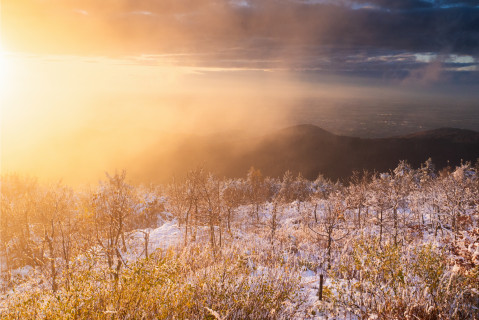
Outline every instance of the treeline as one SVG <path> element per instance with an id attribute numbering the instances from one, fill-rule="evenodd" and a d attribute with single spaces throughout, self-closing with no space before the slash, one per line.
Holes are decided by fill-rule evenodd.
<path id="1" fill-rule="evenodd" d="M 221 244 L 224 231 L 231 232 L 231 224 L 237 209 L 242 206 L 249 206 L 249 221 L 242 221 L 253 227 L 257 226 L 274 225 L 274 222 L 261 220 L 260 212 L 263 206 L 269 203 L 273 204 L 273 214 L 278 205 L 295 202 L 299 216 L 304 214 L 301 209 L 301 205 L 306 202 L 315 204 L 312 214 L 314 222 L 318 223 L 318 206 L 331 216 L 327 219 L 341 219 L 358 229 L 366 227 L 369 222 L 379 226 L 380 243 L 386 237 L 390 237 L 398 244 L 400 230 L 406 228 L 437 233 L 449 232 L 456 237 L 465 228 L 474 226 L 471 214 L 479 205 L 479 166 L 465 163 L 455 169 L 447 168 L 437 172 L 430 158 L 418 169 L 411 168 L 409 164 L 403 161 L 392 171 L 385 173 L 355 172 L 346 184 L 331 181 L 320 176 L 314 181 L 305 180 L 301 175 L 295 176 L 288 171 L 281 180 L 263 176 L 259 170 L 251 168 L 245 179 L 222 180 L 200 169 L 188 173 L 185 179 L 178 181 L 169 186 L 167 192 L 171 210 L 185 228 L 184 239 L 185 246 L 190 240 L 195 241 L 195 231 L 198 226 L 208 225 L 210 229 L 210 244 L 212 249 Z"/>
<path id="2" fill-rule="evenodd" d="M 156 227 L 159 213 L 164 212 L 165 199 L 161 197 L 155 188 L 134 188 L 125 181 L 125 172 L 111 176 L 107 175 L 107 180 L 101 183 L 93 190 L 76 191 L 62 184 L 40 185 L 34 178 L 15 175 L 1 176 L 0 250 L 2 285 L 4 291 L 15 284 L 15 274 L 11 271 L 27 266 L 37 268 L 48 277 L 51 289 L 54 293 L 60 286 L 68 288 L 75 258 L 79 255 L 91 252 L 94 247 L 98 248 L 98 255 L 105 259 L 111 272 L 111 276 L 117 279 L 122 265 L 120 250 L 124 246 L 125 232 L 140 228 Z"/>
<path id="3" fill-rule="evenodd" d="M 232 233 L 231 227 L 239 207 L 249 206 L 249 220 L 240 222 L 253 228 L 269 226 L 274 235 L 275 221 L 262 221 L 260 213 L 264 204 L 273 203 L 273 214 L 279 204 L 295 202 L 300 215 L 302 203 L 308 201 L 314 203 L 313 218 L 318 223 L 317 207 L 327 202 L 328 226 L 324 228 L 328 234 L 341 218 L 358 229 L 369 223 L 379 226 L 380 242 L 385 237 L 392 237 L 397 244 L 400 231 L 406 228 L 434 232 L 451 232 L 455 238 L 467 226 L 472 226 L 472 219 L 468 211 L 477 208 L 479 199 L 478 166 L 466 163 L 454 169 L 447 168 L 437 173 L 430 159 L 417 169 L 412 169 L 404 160 L 391 172 L 378 174 L 368 172 L 354 173 L 347 184 L 331 181 L 320 176 L 314 181 L 305 180 L 301 175 L 295 176 L 288 170 L 281 179 L 266 177 L 258 170 L 251 168 L 244 179 L 220 179 L 200 168 L 187 173 L 183 179 L 177 179 L 168 186 L 133 187 L 127 183 L 125 172 L 107 175 L 107 179 L 91 190 L 76 191 L 64 185 L 40 185 L 34 178 L 11 175 L 1 176 L 1 188 L 0 247 L 4 285 L 9 283 L 11 275 L 9 271 L 27 265 L 40 267 L 51 273 L 53 291 L 58 285 L 56 278 L 60 270 L 65 271 L 67 280 L 72 257 L 94 246 L 99 246 L 111 269 L 120 270 L 122 262 L 120 251 L 125 247 L 125 232 L 156 226 L 159 214 L 168 209 L 184 228 L 184 245 L 195 241 L 198 227 L 209 226 L 209 244 L 214 250 L 225 242 L 225 233 Z"/>
<path id="4" fill-rule="evenodd" d="M 383 318 L 407 312 L 424 319 L 426 314 L 460 319 L 479 298 L 474 280 L 479 274 L 479 210 L 479 166 L 465 163 L 458 167 L 436 171 L 430 158 L 419 168 L 415 169 L 403 161 L 392 171 L 380 174 L 368 172 L 354 173 L 347 183 L 334 182 L 319 176 L 314 182 L 286 171 L 282 179 L 266 177 L 257 169 L 251 168 L 244 179 L 221 179 L 199 168 L 165 186 L 135 187 L 127 183 L 125 172 L 109 175 L 97 186 L 88 190 L 75 191 L 61 184 L 41 185 L 35 179 L 11 175 L 1 176 L 1 193 L 0 242 L 2 288 L 5 293 L 19 283 L 16 278 L 19 269 L 29 265 L 41 274 L 45 294 L 81 299 L 86 307 L 66 311 L 67 305 L 51 302 L 65 314 L 95 318 L 107 309 L 123 310 L 125 317 L 141 307 L 148 311 L 144 318 L 153 318 L 164 312 L 165 318 L 190 317 L 198 313 L 198 318 L 215 316 L 216 311 L 223 310 L 222 316 L 231 311 L 230 318 L 274 319 L 293 316 L 304 300 L 294 300 L 301 287 L 294 273 L 304 267 L 335 278 L 343 285 L 348 278 L 349 287 L 340 298 L 327 291 L 330 301 L 364 316 L 372 310 L 383 312 L 379 304 L 388 302 L 392 306 Z M 150 230 L 166 220 L 176 219 L 182 231 L 181 246 L 176 253 L 149 252 Z M 401 307 L 391 301 L 405 303 L 398 295 L 400 290 L 409 297 L 408 287 L 393 287 L 395 282 L 408 277 L 422 279 L 421 285 L 433 292 L 422 295 L 416 311 Z M 246 234 L 256 234 L 268 243 L 261 258 L 254 258 L 245 265 L 245 252 L 238 248 L 238 230 Z M 410 247 L 417 244 L 419 250 L 425 239 L 443 243 L 453 261 L 435 261 L 434 254 L 444 257 L 445 252 L 428 249 L 416 253 L 413 257 L 423 257 L 414 270 L 402 270 L 399 265 L 412 258 Z M 143 260 L 129 266 L 125 257 L 128 234 L 139 228 L 144 236 Z M 144 290 L 159 290 L 166 287 L 163 303 L 175 304 L 168 293 L 185 294 L 185 303 L 165 310 L 149 296 L 147 307 L 140 302 Z M 434 283 L 428 282 L 434 271 L 429 269 L 423 274 L 417 273 L 428 264 L 441 270 L 441 276 L 454 265 L 463 270 L 463 276 L 454 289 L 437 276 Z M 96 286 L 106 284 L 101 303 L 86 302 L 81 282 Z M 266 273 L 264 288 L 255 287 L 252 266 L 260 263 L 267 266 L 272 273 Z M 271 294 L 271 290 L 278 292 L 277 299 L 263 309 L 244 311 Z M 373 291 L 383 285 L 394 288 L 382 295 L 359 291 L 353 283 L 371 284 L 368 290 Z M 125 294 L 134 296 L 138 301 L 138 306 L 122 305 L 110 306 L 111 301 L 122 301 Z M 456 314 L 447 308 L 460 288 L 469 292 L 456 302 Z M 295 211 L 291 229 L 282 218 L 288 209 Z M 202 283 L 215 290 L 206 292 L 199 287 L 191 287 L 191 281 Z M 200 270 L 223 272 L 221 280 L 212 274 L 202 276 Z M 242 296 L 242 302 L 224 302 L 230 295 Z M 385 265 L 393 275 L 375 268 L 386 261 L 394 265 Z M 33 310 L 41 304 L 38 295 L 29 306 Z M 450 290 L 440 301 L 437 290 Z M 227 278 L 225 273 L 238 275 L 238 279 Z M 280 285 L 281 271 L 288 275 Z M 151 275 L 162 281 L 148 282 Z M 277 310 L 277 314 L 269 314 L 268 307 Z M 165 273 L 158 271 L 159 266 L 165 266 Z M 229 287 L 217 281 L 229 281 Z M 257 289 L 257 296 L 247 295 Z M 234 268 L 227 268 L 228 263 L 234 263 Z M 197 299 L 204 294 L 206 301 Z M 436 306 L 428 311 L 429 304 Z"/>

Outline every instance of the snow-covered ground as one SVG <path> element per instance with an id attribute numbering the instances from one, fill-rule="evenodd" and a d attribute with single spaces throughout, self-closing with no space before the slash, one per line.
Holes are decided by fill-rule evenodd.
<path id="1" fill-rule="evenodd" d="M 303 200 L 284 201 L 280 198 L 270 199 L 257 204 L 239 204 L 231 208 L 230 231 L 226 226 L 226 207 L 222 207 L 220 220 L 211 229 L 205 216 L 191 221 L 186 239 L 184 217 L 186 207 L 176 207 L 172 200 L 164 196 L 159 197 L 150 191 L 141 196 L 140 205 L 134 205 L 136 215 L 155 222 L 156 227 L 142 228 L 125 232 L 125 245 L 119 249 L 123 263 L 129 268 L 146 257 L 157 252 L 191 250 L 201 256 L 212 249 L 217 256 L 233 254 L 245 269 L 251 281 L 264 281 L 263 277 L 295 274 L 299 279 L 299 285 L 284 309 L 295 310 L 293 319 L 387 319 L 394 312 L 401 314 L 413 314 L 426 318 L 443 312 L 442 319 L 452 318 L 463 319 L 462 308 L 469 302 L 468 312 L 473 315 L 467 319 L 479 319 L 479 310 L 472 301 L 479 300 L 479 213 L 472 184 L 460 194 L 456 191 L 451 192 L 447 184 L 427 188 L 421 185 L 403 195 L 395 192 L 396 184 L 389 174 L 380 176 L 367 187 L 361 210 L 351 199 L 347 188 L 335 186 L 310 186 L 313 196 Z M 48 264 L 42 268 L 25 265 L 11 271 L 13 281 L 0 296 L 0 308 L 5 308 L 13 297 L 32 292 L 47 292 L 50 288 Z M 105 251 L 92 240 L 92 246 L 74 258 L 71 268 L 106 268 Z M 318 297 L 320 275 L 324 277 L 322 301 Z M 155 219 L 151 219 L 151 208 L 158 208 L 162 206 Z M 455 173 L 451 178 L 450 185 L 460 178 L 465 174 Z M 214 249 L 211 243 L 212 229 L 214 234 Z M 451 194 L 457 197 L 452 204 Z M 281 194 L 280 187 L 276 187 L 277 194 Z M 455 232 L 452 222 L 457 223 Z"/>

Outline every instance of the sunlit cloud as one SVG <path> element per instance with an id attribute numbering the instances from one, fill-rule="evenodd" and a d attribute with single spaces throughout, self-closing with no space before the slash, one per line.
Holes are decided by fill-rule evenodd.
<path id="1" fill-rule="evenodd" d="M 246 7 L 247 8 L 252 6 L 250 2 L 245 0 L 232 0 L 231 3 L 234 6 L 242 7 Z"/>
<path id="2" fill-rule="evenodd" d="M 431 53 L 418 53 L 414 55 L 416 59 L 417 62 L 424 63 L 429 63 L 437 59 L 437 54 Z"/>
<path id="3" fill-rule="evenodd" d="M 129 12 L 130 15 L 134 15 L 147 16 L 155 16 L 157 15 L 152 12 L 148 11 L 132 11 L 134 12 Z"/>
<path id="4" fill-rule="evenodd" d="M 448 59 L 447 60 L 448 62 L 462 64 L 471 64 L 476 62 L 476 59 L 473 57 L 469 55 L 450 55 Z"/>

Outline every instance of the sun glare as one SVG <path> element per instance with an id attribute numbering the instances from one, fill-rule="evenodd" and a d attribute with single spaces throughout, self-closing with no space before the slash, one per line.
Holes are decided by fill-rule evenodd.
<path id="1" fill-rule="evenodd" d="M 0 94 L 3 95 L 5 88 L 7 80 L 7 69 L 8 67 L 6 55 L 5 51 L 3 50 L 1 46 L 0 47 Z"/>

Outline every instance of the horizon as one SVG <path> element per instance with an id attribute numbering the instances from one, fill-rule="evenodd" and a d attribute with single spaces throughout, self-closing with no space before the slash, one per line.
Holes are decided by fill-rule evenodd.
<path id="1" fill-rule="evenodd" d="M 178 179 L 182 179 L 200 168 L 220 179 L 241 179 L 253 168 L 266 177 L 281 179 L 287 171 L 313 182 L 319 177 L 332 181 L 346 183 L 359 172 L 375 174 L 390 173 L 401 163 L 405 163 L 415 170 L 419 170 L 427 161 L 431 161 L 437 171 L 456 169 L 468 163 L 476 168 L 479 163 L 479 153 L 475 151 L 479 145 L 479 131 L 448 127 L 413 132 L 408 134 L 383 137 L 360 137 L 333 133 L 313 124 L 297 124 L 259 133 L 253 133 L 249 131 L 235 131 L 201 134 L 163 134 L 164 141 L 159 150 L 154 150 L 158 143 L 148 150 L 142 150 L 138 153 L 128 155 L 120 165 L 101 168 L 86 167 L 77 175 L 68 172 L 63 176 L 59 174 L 42 175 L 37 172 L 23 172 L 19 171 L 1 172 L 2 177 L 15 176 L 36 181 L 42 184 L 60 184 L 78 189 L 88 189 L 104 180 L 106 176 L 123 172 L 127 174 L 128 182 L 136 186 L 169 185 Z M 390 143 L 394 144 L 400 155 L 384 161 L 378 161 L 377 155 Z M 276 158 L 278 151 L 287 158 L 300 162 L 288 167 L 275 164 L 273 159 L 281 160 Z M 355 160 L 354 168 L 348 168 L 346 157 L 338 156 L 337 152 L 346 146 Z M 433 153 L 425 153 L 421 156 L 414 153 L 409 154 L 406 150 L 412 147 L 416 150 L 419 145 Z M 325 162 L 324 157 L 318 155 L 318 151 L 326 151 L 337 158 L 331 163 Z M 266 148 L 272 155 L 269 160 L 261 161 Z M 370 159 L 365 163 L 360 154 L 371 152 Z M 359 149 L 350 147 L 352 141 L 359 142 L 363 146 Z M 301 153 L 304 145 L 312 147 L 308 154 Z M 429 148 L 429 144 L 436 145 L 443 144 L 438 154 L 437 147 Z M 313 148 L 318 143 L 328 148 Z M 321 169 L 314 165 L 314 161 L 319 161 Z M 252 163 L 240 160 L 245 157 Z M 447 151 L 451 146 L 455 152 Z M 270 165 L 274 165 L 276 169 L 271 170 Z M 216 150 L 213 155 L 210 150 Z M 272 149 L 270 143 L 274 145 Z"/>

